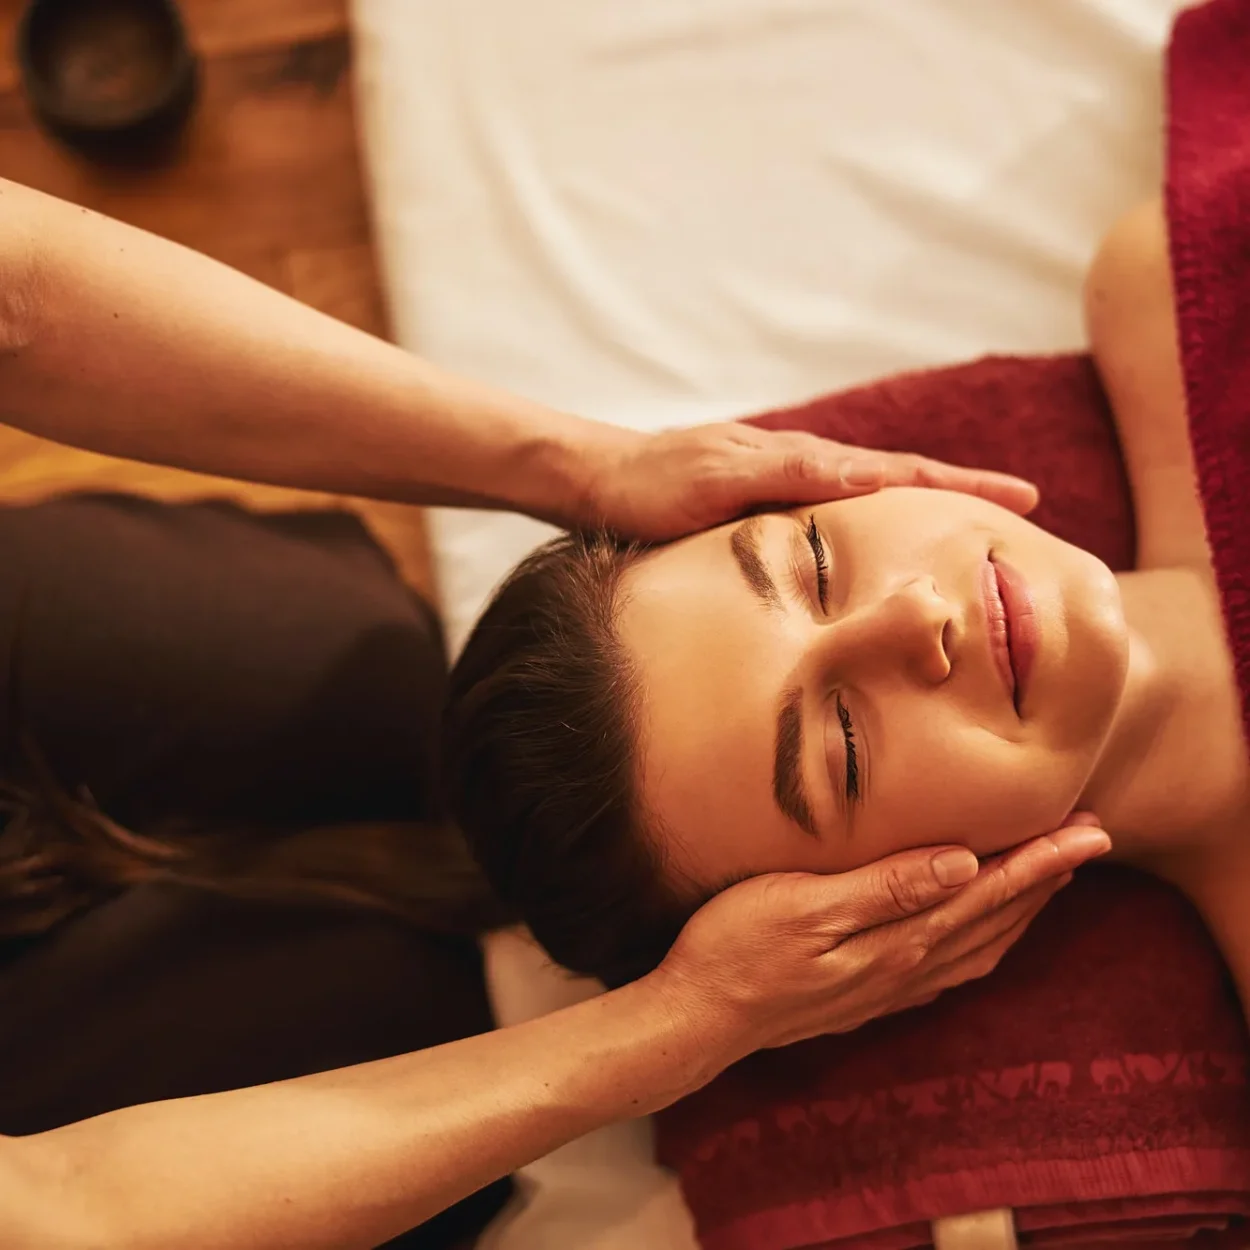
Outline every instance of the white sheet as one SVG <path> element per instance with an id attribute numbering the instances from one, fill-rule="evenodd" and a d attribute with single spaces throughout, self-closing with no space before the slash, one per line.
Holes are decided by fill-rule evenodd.
<path id="1" fill-rule="evenodd" d="M 917 364 L 951 361 L 990 350 L 1041 351 L 1079 343 L 1076 290 L 1099 229 L 1158 180 L 1159 55 L 1173 0 L 408 0 L 356 0 L 362 108 L 382 256 L 399 339 L 443 364 L 578 412 L 649 427 L 745 412 Z M 488 589 L 536 534 L 509 522 L 461 515 L 437 520 L 441 587 L 454 641 L 461 639 Z"/>
<path id="2" fill-rule="evenodd" d="M 1157 187 L 1160 163 L 1160 56 L 1174 0 L 355 0 L 361 109 L 384 269 L 399 340 L 444 365 L 576 412 L 648 428 L 740 414 L 907 368 L 999 351 L 1051 351 L 1080 344 L 1078 286 L 1099 233 L 1117 213 Z M 615 1164 L 620 1202 L 573 1183 L 575 1147 L 556 1168 L 530 1170 L 539 1195 L 494 1249 L 666 1250 L 691 1244 L 687 1223 L 664 1199 L 664 1182 Z M 458 646 L 493 584 L 543 531 L 514 517 L 440 513 L 433 534 L 451 642 Z M 562 987 L 503 958 L 494 981 L 503 1020 L 540 1010 Z M 590 1231 L 590 1208 L 645 1210 L 653 1199 L 661 1213 L 645 1233 L 611 1218 Z M 646 1139 L 627 1129 L 595 1139 L 613 1142 L 645 1168 Z"/>

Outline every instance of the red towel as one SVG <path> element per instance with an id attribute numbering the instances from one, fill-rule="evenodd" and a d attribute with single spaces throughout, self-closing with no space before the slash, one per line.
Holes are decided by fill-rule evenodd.
<path id="1" fill-rule="evenodd" d="M 1166 203 L 1188 410 L 1210 538 L 1243 700 L 1243 717 L 1250 726 L 1250 401 L 1250 4 L 1245 0 L 1219 0 L 1180 16 L 1169 55 L 1169 143 Z"/>
<path id="2" fill-rule="evenodd" d="M 991 979 L 949 993 L 932 1006 L 834 1037 L 756 1056 L 659 1118 L 660 1158 L 678 1171 L 706 1250 L 905 1249 L 930 1245 L 929 1220 L 987 1208 L 1012 1206 L 1023 1245 L 1166 1245 L 1244 1246 L 1250 1209 L 1250 1042 L 1231 983 L 1198 917 L 1175 891 L 1126 869 L 1092 868 L 1060 895 Z M 1250 486 L 1250 198 L 1250 2 L 1219 0 L 1179 19 L 1170 56 L 1169 208 L 1191 426 L 1245 709 L 1250 715 L 1250 526 L 1240 521 Z M 1087 360 L 1067 357 L 1032 361 L 994 360 L 895 380 L 759 420 L 1027 474 L 1044 490 L 1038 522 L 1125 568 L 1133 550 L 1129 499 L 1108 413 Z"/>

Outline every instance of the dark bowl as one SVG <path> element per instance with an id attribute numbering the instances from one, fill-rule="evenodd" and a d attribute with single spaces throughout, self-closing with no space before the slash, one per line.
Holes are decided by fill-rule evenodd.
<path id="1" fill-rule="evenodd" d="M 27 93 L 41 122 L 66 142 L 104 159 L 145 160 L 163 155 L 181 130 L 196 95 L 197 67 L 180 13 L 172 0 L 30 0 L 17 31 L 17 57 Z"/>

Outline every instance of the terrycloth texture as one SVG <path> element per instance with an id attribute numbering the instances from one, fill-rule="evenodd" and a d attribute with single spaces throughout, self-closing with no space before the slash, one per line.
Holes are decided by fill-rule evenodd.
<path id="1" fill-rule="evenodd" d="M 1197 915 L 1174 891 L 1126 869 L 1086 870 L 1039 919 L 993 978 L 949 993 L 932 1006 L 840 1036 L 754 1057 L 659 1119 L 660 1157 L 678 1171 L 706 1250 L 908 1249 L 930 1245 L 929 1220 L 981 1209 L 1012 1206 L 1023 1245 L 1242 1245 L 1250 1206 L 1250 1095 L 1246 1028 L 1231 985 Z M 1250 729 L 1250 527 L 1243 518 L 1250 489 L 1250 78 L 1250 3 L 1221 0 L 1179 21 L 1170 55 L 1171 119 L 1168 202 L 1190 420 L 1228 627 Z M 1044 491 L 1037 522 L 1124 569 L 1133 551 L 1129 497 L 1106 408 L 1087 360 L 996 360 L 898 379 L 759 420 L 765 426 L 790 427 L 1024 473 Z"/>
<path id="2" fill-rule="evenodd" d="M 1176 25 L 1169 61 L 1170 120 L 1166 202 L 1183 366 L 1192 437 L 1225 615 L 1243 698 L 1243 717 L 1250 726 L 1250 524 L 1246 523 L 1250 493 L 1250 4 L 1243 0 L 1220 0 L 1183 15 Z"/>

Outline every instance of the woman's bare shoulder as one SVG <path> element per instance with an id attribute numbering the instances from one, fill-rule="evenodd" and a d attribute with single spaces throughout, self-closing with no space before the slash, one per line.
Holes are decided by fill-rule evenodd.
<path id="1" fill-rule="evenodd" d="M 1190 443 L 1181 369 L 1166 226 L 1162 205 L 1157 199 L 1140 206 L 1121 218 L 1105 236 L 1090 266 L 1085 285 L 1085 315 L 1092 353 L 1113 409 L 1133 491 L 1138 523 L 1139 567 L 1210 567 Z"/>

